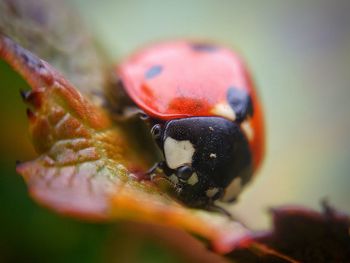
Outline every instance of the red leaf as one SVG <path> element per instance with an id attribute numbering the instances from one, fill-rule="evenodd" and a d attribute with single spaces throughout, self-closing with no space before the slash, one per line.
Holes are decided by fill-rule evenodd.
<path id="1" fill-rule="evenodd" d="M 126 219 L 144 222 L 149 222 L 183 228 L 199 235 L 211 241 L 214 250 L 222 253 L 230 251 L 234 242 L 249 234 L 248 230 L 238 223 L 231 220 L 223 215 L 186 208 L 150 182 L 135 180 L 133 174 L 143 172 L 149 167 L 145 155 L 132 145 L 132 140 L 129 140 L 129 132 L 123 128 L 125 125 L 113 123 L 106 112 L 85 98 L 51 66 L 16 44 L 8 38 L 1 36 L 0 41 L 0 57 L 2 57 L 24 76 L 32 87 L 32 91 L 23 96 L 30 107 L 28 116 L 30 120 L 30 130 L 36 150 L 40 155 L 36 160 L 18 165 L 17 170 L 27 181 L 31 195 L 40 203 L 58 212 L 83 219 L 104 220 Z"/>

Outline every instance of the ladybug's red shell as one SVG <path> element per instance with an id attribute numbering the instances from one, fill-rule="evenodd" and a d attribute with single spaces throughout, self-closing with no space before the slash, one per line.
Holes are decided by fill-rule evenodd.
<path id="1" fill-rule="evenodd" d="M 129 96 L 141 109 L 155 119 L 167 120 L 198 116 L 218 116 L 233 120 L 234 116 L 229 111 L 230 107 L 227 101 L 227 90 L 231 87 L 247 90 L 253 100 L 254 115 L 244 125 L 249 125 L 249 142 L 253 155 L 253 163 L 255 168 L 259 166 L 263 153 L 263 127 L 261 107 L 259 102 L 251 79 L 245 66 L 239 56 L 230 50 L 219 46 L 191 43 L 184 41 L 174 41 L 151 46 L 137 53 L 119 66 L 118 73 Z"/>

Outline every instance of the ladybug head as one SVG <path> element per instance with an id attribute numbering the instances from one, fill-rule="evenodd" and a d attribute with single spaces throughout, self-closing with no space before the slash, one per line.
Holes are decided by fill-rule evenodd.
<path id="1" fill-rule="evenodd" d="M 158 124 L 154 125 L 151 131 L 158 144 L 163 152 L 165 161 L 163 170 L 174 186 L 180 200 L 192 206 L 202 206 L 220 198 L 230 199 L 234 199 L 238 193 L 227 193 L 226 189 L 235 178 L 240 178 L 240 185 L 243 185 L 249 178 L 251 174 L 251 156 L 248 143 L 240 128 L 240 124 L 225 119 L 220 117 L 192 117 L 186 118 L 170 120 L 162 124 Z"/>

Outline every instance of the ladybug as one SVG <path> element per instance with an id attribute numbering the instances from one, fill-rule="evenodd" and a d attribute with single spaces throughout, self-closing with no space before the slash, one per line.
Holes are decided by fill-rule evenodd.
<path id="1" fill-rule="evenodd" d="M 205 43 L 182 41 L 171 41 L 150 46 L 134 54 L 118 66 L 117 73 L 121 81 L 121 85 L 134 104 L 145 113 L 151 126 L 150 131 L 163 154 L 164 160 L 156 164 L 148 173 L 152 174 L 157 169 L 161 169 L 163 173 L 174 189 L 178 199 L 190 207 L 209 209 L 219 208 L 218 204 L 222 202 L 226 203 L 235 201 L 242 189 L 248 182 L 262 161 L 264 148 L 264 132 L 261 106 L 255 90 L 253 82 L 246 67 L 239 56 L 231 50 L 221 46 Z"/>

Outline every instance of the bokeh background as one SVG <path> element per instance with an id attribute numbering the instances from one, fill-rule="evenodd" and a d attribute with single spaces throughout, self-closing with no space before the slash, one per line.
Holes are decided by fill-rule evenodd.
<path id="1" fill-rule="evenodd" d="M 83 18 L 112 61 L 118 61 L 143 45 L 161 40 L 178 38 L 205 39 L 218 42 L 234 48 L 244 56 L 253 72 L 265 110 L 267 138 L 266 159 L 257 177 L 247 188 L 232 209 L 240 219 L 253 229 L 266 229 L 269 225 L 266 208 L 288 204 L 296 204 L 318 209 L 321 199 L 326 198 L 337 208 L 350 213 L 350 52 L 350 2 L 345 0 L 328 1 L 324 0 L 292 1 L 269 0 L 263 1 L 204 0 L 180 1 L 151 0 L 145 1 L 111 1 L 75 0 L 71 3 Z M 157 239 L 129 231 L 125 224 L 95 225 L 60 217 L 38 206 L 29 198 L 23 180 L 15 172 L 15 160 L 30 160 L 35 156 L 28 137 L 25 108 L 21 101 L 18 90 L 27 86 L 4 62 L 0 62 L 0 262 L 17 262 L 24 259 L 28 262 L 92 262 L 111 261 L 111 254 L 119 254 L 115 262 L 182 262 L 187 260 Z"/>

